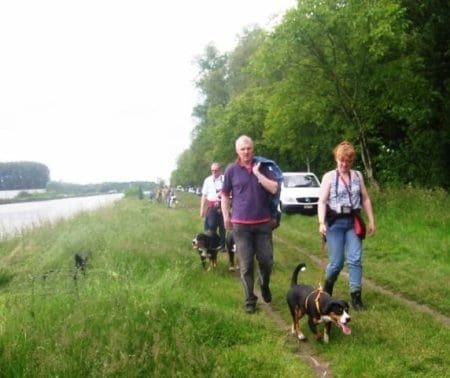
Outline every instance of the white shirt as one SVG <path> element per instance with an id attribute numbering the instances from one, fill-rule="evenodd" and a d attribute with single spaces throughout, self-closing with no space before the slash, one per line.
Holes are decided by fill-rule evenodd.
<path id="1" fill-rule="evenodd" d="M 202 189 L 202 195 L 206 196 L 206 200 L 213 202 L 220 201 L 220 193 L 222 189 L 223 181 L 223 175 L 219 175 L 216 179 L 214 176 L 215 175 L 211 175 L 206 178 L 205 178 Z"/>

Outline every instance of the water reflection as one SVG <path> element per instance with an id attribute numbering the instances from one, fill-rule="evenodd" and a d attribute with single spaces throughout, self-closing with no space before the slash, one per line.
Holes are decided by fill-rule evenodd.
<path id="1" fill-rule="evenodd" d="M 13 235 L 20 232 L 26 228 L 38 226 L 44 223 L 53 222 L 62 218 L 68 218 L 81 211 L 91 210 L 111 204 L 124 196 L 121 192 L 117 194 L 112 194 L 92 196 L 61 199 L 46 201 L 41 201 L 0 205 L 0 238 L 6 235 Z"/>

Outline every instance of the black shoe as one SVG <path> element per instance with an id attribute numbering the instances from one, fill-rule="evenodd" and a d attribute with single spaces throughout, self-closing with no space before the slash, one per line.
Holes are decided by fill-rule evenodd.
<path id="1" fill-rule="evenodd" d="M 329 294 L 331 296 L 332 296 L 334 283 L 331 283 L 331 281 L 327 280 L 326 279 L 323 290 Z"/>
<path id="2" fill-rule="evenodd" d="M 361 311 L 365 309 L 364 304 L 363 306 L 361 295 L 361 291 L 356 291 L 351 293 L 351 301 L 353 308 L 357 311 Z"/>
<path id="3" fill-rule="evenodd" d="M 245 312 L 249 314 L 251 314 L 255 313 L 256 309 L 256 305 L 252 304 L 247 304 L 245 307 Z"/>
<path id="4" fill-rule="evenodd" d="M 266 303 L 270 303 L 272 301 L 272 297 L 271 292 L 269 286 L 261 286 L 261 292 L 263 299 Z"/>

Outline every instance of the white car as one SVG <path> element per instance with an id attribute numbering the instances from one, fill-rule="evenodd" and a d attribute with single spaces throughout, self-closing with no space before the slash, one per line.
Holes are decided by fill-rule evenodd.
<path id="1" fill-rule="evenodd" d="M 320 194 L 320 181 L 314 173 L 310 172 L 284 172 L 280 195 L 280 210 L 285 213 L 298 211 L 302 213 L 315 214 L 317 213 L 317 207 Z"/>

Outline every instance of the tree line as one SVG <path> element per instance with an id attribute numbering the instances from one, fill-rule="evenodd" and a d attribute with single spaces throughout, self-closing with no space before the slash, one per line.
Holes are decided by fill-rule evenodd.
<path id="1" fill-rule="evenodd" d="M 152 190 L 164 184 L 145 181 L 121 182 L 105 182 L 97 184 L 88 184 L 84 185 L 72 183 L 50 181 L 50 172 L 48 167 L 42 163 L 36 162 L 21 161 L 19 162 L 0 162 L 0 190 L 21 190 L 25 191 L 31 189 L 45 189 L 52 194 L 77 195 L 102 194 L 116 192 L 125 192 L 131 188 L 135 187 L 143 191 Z M 42 194 L 35 197 L 44 197 Z M 20 197 L 26 197 L 24 193 Z M 6 203 L 11 201 L 2 201 Z"/>
<path id="2" fill-rule="evenodd" d="M 450 188 L 450 139 L 449 116 L 450 28 L 450 3 L 446 0 L 420 2 L 408 0 L 301 0 L 295 8 L 288 10 L 279 24 L 271 32 L 256 26 L 243 30 L 233 51 L 221 53 L 212 45 L 206 46 L 204 53 L 197 59 L 198 73 L 196 86 L 203 97 L 193 110 L 196 121 L 190 147 L 179 156 L 176 170 L 172 172 L 171 183 L 185 185 L 202 183 L 212 161 L 227 163 L 235 159 L 234 142 L 240 134 L 247 134 L 254 139 L 257 153 L 274 158 L 285 171 L 310 170 L 320 174 L 334 167 L 331 151 L 336 144 L 344 139 L 352 141 L 358 148 L 356 168 L 362 170 L 372 186 L 400 186 L 406 184 L 429 187 Z"/>
<path id="3" fill-rule="evenodd" d="M 14 190 L 39 189 L 46 188 L 47 183 L 49 182 L 50 174 L 48 167 L 41 163 L 24 161 L 22 162 L 12 162 L 0 163 L 0 190 Z"/>

